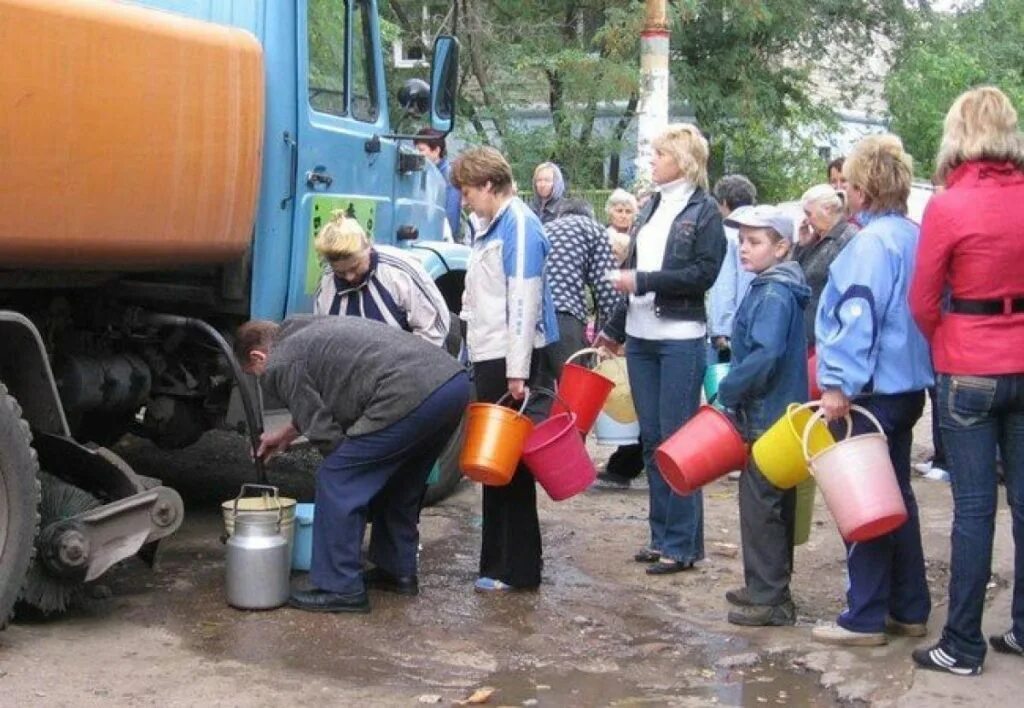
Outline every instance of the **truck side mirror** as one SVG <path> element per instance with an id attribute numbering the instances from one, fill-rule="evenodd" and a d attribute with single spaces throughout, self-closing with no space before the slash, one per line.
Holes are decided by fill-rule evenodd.
<path id="1" fill-rule="evenodd" d="M 431 127 L 446 134 L 453 130 L 456 110 L 456 102 L 458 90 L 459 44 L 455 37 L 448 35 L 441 35 L 435 41 L 431 71 L 430 110 Z"/>

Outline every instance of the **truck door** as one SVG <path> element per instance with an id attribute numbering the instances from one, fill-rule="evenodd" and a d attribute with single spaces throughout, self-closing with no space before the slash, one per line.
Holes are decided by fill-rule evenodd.
<path id="1" fill-rule="evenodd" d="M 388 132 L 388 116 L 376 0 L 297 0 L 298 68 L 296 202 L 287 313 L 309 312 L 322 269 L 312 245 L 316 231 L 338 209 L 357 219 L 374 241 L 392 242 L 394 216 L 391 199 L 398 152 L 394 141 L 374 137 Z"/>

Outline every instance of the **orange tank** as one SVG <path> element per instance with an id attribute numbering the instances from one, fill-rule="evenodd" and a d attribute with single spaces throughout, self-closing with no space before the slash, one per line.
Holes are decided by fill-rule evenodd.
<path id="1" fill-rule="evenodd" d="M 105 0 L 0 0 L 0 151 L 0 266 L 96 269 L 125 268 L 140 269 L 231 260 L 242 254 L 250 243 L 259 188 L 263 131 L 264 81 L 262 50 L 255 37 L 243 31 Z"/>

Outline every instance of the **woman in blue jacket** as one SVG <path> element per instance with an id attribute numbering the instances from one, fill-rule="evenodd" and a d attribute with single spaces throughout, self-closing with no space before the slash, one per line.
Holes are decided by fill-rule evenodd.
<path id="1" fill-rule="evenodd" d="M 912 162 L 896 135 L 881 135 L 864 138 L 847 158 L 843 169 L 848 185 L 848 201 L 862 227 L 830 266 L 829 278 L 820 298 L 816 321 L 817 375 L 826 417 L 832 422 L 848 414 L 852 398 L 878 418 L 888 439 L 889 452 L 909 516 L 901 528 L 871 541 L 849 544 L 847 558 L 849 580 L 847 607 L 834 624 L 814 628 L 814 639 L 831 644 L 865 646 L 886 644 L 888 634 L 924 636 L 931 605 L 926 579 L 917 506 L 910 482 L 910 456 L 913 426 L 922 414 L 926 388 L 934 384 L 928 345 L 913 320 L 906 300 L 913 271 L 920 227 L 905 216 L 912 179 Z M 854 415 L 854 434 L 867 431 L 869 423 Z"/>

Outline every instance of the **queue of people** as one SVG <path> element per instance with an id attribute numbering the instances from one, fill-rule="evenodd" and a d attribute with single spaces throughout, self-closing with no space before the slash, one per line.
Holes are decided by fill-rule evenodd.
<path id="1" fill-rule="evenodd" d="M 529 392 L 552 386 L 569 354 L 586 345 L 587 289 L 592 292 L 598 323 L 595 345 L 625 356 L 640 429 L 642 464 L 649 483 L 648 537 L 633 557 L 652 577 L 687 572 L 705 556 L 702 493 L 676 494 L 658 470 L 654 450 L 697 413 L 706 363 L 726 355 L 732 362 L 715 401 L 750 444 L 794 403 L 808 400 L 808 355 L 815 354 L 822 412 L 832 426 L 848 417 L 853 403 L 869 412 L 883 430 L 908 518 L 898 529 L 871 541 L 848 544 L 846 607 L 833 622 L 811 629 L 815 641 L 846 646 L 880 646 L 892 635 L 925 637 L 932 607 L 911 472 L 912 429 L 923 413 L 926 390 L 935 386 L 934 412 L 946 450 L 954 504 L 948 619 L 938 642 L 912 653 L 918 666 L 964 675 L 980 673 L 987 649 L 980 622 L 990 570 L 997 497 L 996 458 L 1001 454 L 1016 550 L 1011 627 L 987 642 L 995 650 L 1024 657 L 1024 271 L 1024 144 L 1011 101 L 988 86 L 961 95 L 946 117 L 936 176 L 944 190 L 930 201 L 920 226 L 906 216 L 914 165 L 897 136 L 868 136 L 828 169 L 829 183 L 813 186 L 799 199 L 804 217 L 796 229 L 789 211 L 757 203 L 756 187 L 742 175 L 728 175 L 708 190 L 708 141 L 694 125 L 671 125 L 654 141 L 653 180 L 658 187 L 644 206 L 620 189 L 607 201 L 608 230 L 594 220 L 588 207 L 567 196 L 561 170 L 551 162 L 536 167 L 530 206 L 518 198 L 510 164 L 494 147 L 469 148 L 451 163 L 450 179 L 475 224 L 461 315 L 477 401 L 511 400 L 540 421 L 551 402 Z M 294 414 L 290 427 L 265 434 L 258 455 L 276 455 L 301 432 L 326 453 L 318 475 L 312 589 L 292 597 L 298 608 L 330 611 L 364 611 L 366 584 L 409 594 L 416 590 L 416 523 L 427 474 L 468 398 L 468 375 L 441 347 L 450 327 L 444 300 L 424 272 L 398 250 L 371 245 L 354 221 L 338 216 L 317 235 L 316 248 L 329 266 L 317 295 L 316 319 L 248 324 L 239 335 L 237 353 L 245 369 L 261 375 Z M 795 494 L 774 487 L 752 460 L 739 477 L 739 499 L 744 585 L 726 592 L 729 622 L 745 626 L 793 625 L 797 616 L 792 590 Z M 491 593 L 538 589 L 542 581 L 542 543 L 533 476 L 521 465 L 508 486 L 483 488 L 483 522 L 477 591 Z M 367 571 L 358 554 L 367 515 L 375 521 Z M 869 431 L 867 419 L 853 415 L 853 434 Z M 427 416 L 447 434 L 426 435 Z M 412 358 L 429 358 L 431 366 L 401 367 Z"/>

